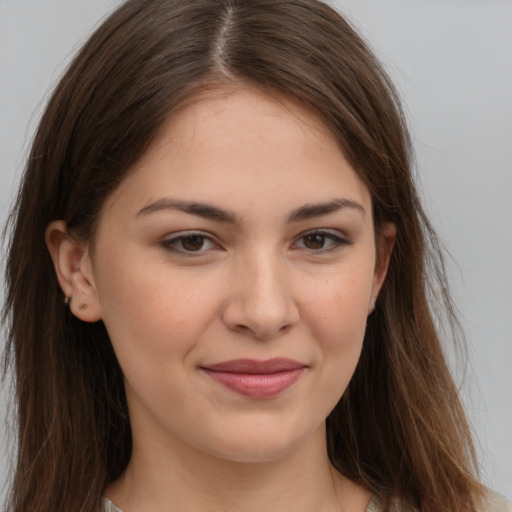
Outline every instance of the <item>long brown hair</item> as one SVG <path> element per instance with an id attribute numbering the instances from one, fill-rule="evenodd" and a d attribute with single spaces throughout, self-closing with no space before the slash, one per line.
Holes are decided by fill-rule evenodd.
<path id="1" fill-rule="evenodd" d="M 65 219 L 70 233 L 80 239 L 92 242 L 103 204 L 145 150 L 171 112 L 200 88 L 216 83 L 244 83 L 285 94 L 313 108 L 330 128 L 372 195 L 376 233 L 383 222 L 395 222 L 398 232 L 388 275 L 368 325 L 361 358 L 347 391 L 327 420 L 329 456 L 334 466 L 343 474 L 380 495 L 387 504 L 394 496 L 424 512 L 467 511 L 476 505 L 481 489 L 474 477 L 476 465 L 470 432 L 445 360 L 436 326 L 436 308 L 457 328 L 447 290 L 442 256 L 434 233 L 422 209 L 412 179 L 411 146 L 398 98 L 388 77 L 360 37 L 341 16 L 318 0 L 128 0 L 97 29 L 75 58 L 51 97 L 34 139 L 16 204 L 10 218 L 5 319 L 9 331 L 5 365 L 13 371 L 18 439 L 16 462 L 8 507 L 13 512 L 94 512 L 104 487 L 123 472 L 131 456 L 131 433 L 121 372 L 102 321 L 90 325 L 77 320 L 65 306 L 44 241 L 45 228 L 52 220 Z"/>

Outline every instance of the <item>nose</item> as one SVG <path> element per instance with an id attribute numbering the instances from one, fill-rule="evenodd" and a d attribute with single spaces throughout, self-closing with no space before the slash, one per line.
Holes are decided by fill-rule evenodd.
<path id="1" fill-rule="evenodd" d="M 229 329 L 247 334 L 257 339 L 264 340 L 273 338 L 289 330 L 299 319 L 299 311 L 293 294 L 289 272 L 285 264 L 279 262 L 279 258 L 273 258 L 268 255 L 259 254 L 239 264 L 239 268 L 233 274 L 229 298 L 223 310 L 223 321 Z"/>

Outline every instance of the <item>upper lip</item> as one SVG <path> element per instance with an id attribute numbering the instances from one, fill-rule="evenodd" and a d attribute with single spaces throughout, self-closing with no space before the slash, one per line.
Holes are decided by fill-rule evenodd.
<path id="1" fill-rule="evenodd" d="M 266 360 L 242 359 L 230 360 L 228 361 L 202 366 L 203 369 L 212 371 L 248 374 L 269 374 L 295 370 L 306 367 L 306 365 L 297 361 L 285 358 L 275 358 Z"/>

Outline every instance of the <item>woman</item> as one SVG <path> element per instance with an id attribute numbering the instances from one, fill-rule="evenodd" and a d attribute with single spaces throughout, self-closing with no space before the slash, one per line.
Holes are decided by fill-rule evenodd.
<path id="1" fill-rule="evenodd" d="M 398 101 L 386 74 L 350 26 L 327 6 L 315 1 L 129 1 L 122 5 L 89 39 L 54 92 L 36 135 L 15 211 L 7 270 L 8 358 L 15 367 L 19 430 L 18 460 L 9 509 L 38 511 L 153 510 L 410 510 L 434 511 L 507 510 L 478 484 L 471 435 L 440 348 L 434 305 L 455 325 L 435 236 L 421 208 L 411 179 L 410 145 Z"/>

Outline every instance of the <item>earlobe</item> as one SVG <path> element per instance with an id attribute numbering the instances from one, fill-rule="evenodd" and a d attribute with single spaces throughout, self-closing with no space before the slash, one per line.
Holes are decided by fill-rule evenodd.
<path id="1" fill-rule="evenodd" d="M 45 233 L 46 244 L 52 260 L 58 281 L 64 295 L 63 299 L 69 307 L 72 313 L 81 320 L 88 322 L 94 322 L 101 319 L 101 314 L 91 263 L 88 246 L 73 239 L 68 233 L 65 221 L 58 220 L 49 224 Z"/>

